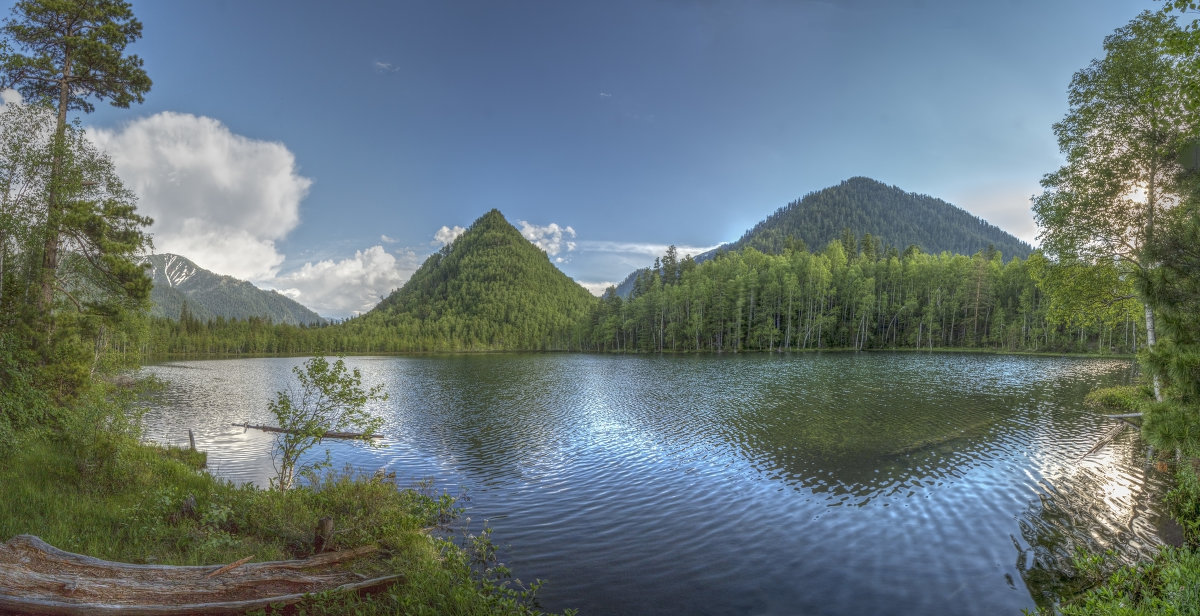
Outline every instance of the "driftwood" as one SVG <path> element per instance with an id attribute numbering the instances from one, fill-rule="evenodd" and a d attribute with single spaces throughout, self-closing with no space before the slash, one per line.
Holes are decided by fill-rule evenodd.
<path id="1" fill-rule="evenodd" d="M 332 589 L 362 591 L 380 588 L 402 579 L 399 574 L 369 579 L 336 566 L 374 552 L 373 546 L 322 554 L 301 560 L 246 563 L 246 559 L 217 568 L 213 566 L 175 566 L 116 563 L 60 550 L 31 535 L 19 535 L 0 546 L 0 612 L 64 616 L 91 614 L 124 616 L 158 614 L 236 614 L 273 605 L 296 603 L 306 594 Z"/>
<path id="2" fill-rule="evenodd" d="M 371 434 L 351 432 L 328 431 L 321 438 L 346 439 L 373 439 L 382 438 L 382 434 Z M 259 425 L 254 425 L 247 423 L 232 423 L 233 426 L 259 430 L 268 432 L 296 434 L 300 431 L 279 428 L 271 426 Z"/>

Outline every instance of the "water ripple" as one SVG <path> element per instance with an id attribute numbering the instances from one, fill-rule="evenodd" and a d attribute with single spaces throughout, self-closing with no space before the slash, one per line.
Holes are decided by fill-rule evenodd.
<path id="1" fill-rule="evenodd" d="M 498 541 L 510 545 L 501 555 L 524 579 L 547 578 L 541 600 L 548 609 L 579 607 L 596 614 L 1017 613 L 1045 594 L 1040 581 L 1063 568 L 1076 547 L 1112 547 L 1131 557 L 1156 546 L 1161 515 L 1151 494 L 1162 488 L 1132 430 L 1094 454 L 1080 459 L 1112 425 L 1079 406 L 1089 388 L 1128 379 L 1130 362 L 972 355 L 848 354 L 679 358 L 536 355 L 352 358 L 368 382 L 386 383 L 391 400 L 375 410 L 385 417 L 383 448 L 332 445 L 334 459 L 366 472 L 385 467 L 403 481 L 431 478 L 441 490 L 467 490 L 472 525 L 488 518 Z M 151 438 L 179 442 L 191 427 L 219 473 L 236 481 L 265 482 L 270 475 L 270 436 L 228 427 L 231 421 L 269 421 L 264 406 L 300 359 L 165 363 L 148 369 L 172 384 L 148 420 Z"/>

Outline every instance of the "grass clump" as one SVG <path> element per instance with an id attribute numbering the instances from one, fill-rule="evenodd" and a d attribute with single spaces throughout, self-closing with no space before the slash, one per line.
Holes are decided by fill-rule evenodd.
<path id="1" fill-rule="evenodd" d="M 1127 385 L 1101 388 L 1091 391 L 1085 398 L 1085 402 L 1098 410 L 1117 413 L 1144 413 L 1154 401 L 1152 392 L 1147 385 Z"/>
<path id="2" fill-rule="evenodd" d="M 1165 498 L 1165 502 L 1172 517 L 1181 525 L 1185 541 L 1193 548 L 1200 548 L 1200 479 L 1197 475 L 1196 468 L 1194 464 L 1183 464 L 1176 474 L 1176 483 L 1174 488 L 1168 492 Z"/>
<path id="3" fill-rule="evenodd" d="M 1067 616 L 1143 616 L 1170 614 L 1180 616 L 1200 616 L 1200 552 L 1190 548 L 1167 548 L 1160 549 L 1153 560 L 1119 568 L 1106 576 L 1099 574 L 1103 558 L 1077 559 L 1076 566 L 1081 568 L 1081 574 L 1095 576 L 1100 585 L 1088 592 L 1060 606 L 1057 613 Z"/>

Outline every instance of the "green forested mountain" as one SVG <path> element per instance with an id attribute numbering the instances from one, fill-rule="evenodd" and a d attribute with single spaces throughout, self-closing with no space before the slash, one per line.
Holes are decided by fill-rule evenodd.
<path id="1" fill-rule="evenodd" d="M 811 193 L 783 207 L 745 233 L 731 248 L 753 247 L 768 254 L 780 254 L 791 242 L 802 241 L 810 250 L 822 250 L 832 239 L 841 239 L 848 245 L 847 236 L 858 245 L 846 248 L 857 251 L 874 251 L 880 255 L 889 246 L 902 251 L 910 245 L 917 245 L 924 253 L 935 254 L 943 252 L 968 255 L 993 247 L 1006 259 L 1014 257 L 1027 258 L 1032 251 L 1031 247 L 1005 231 L 949 203 L 929 196 L 913 193 L 864 177 L 854 177 L 835 186 Z"/>
<path id="2" fill-rule="evenodd" d="M 578 348 L 578 328 L 597 300 L 552 264 L 544 251 L 530 243 L 495 209 L 476 220 L 463 235 L 427 259 L 402 288 L 392 293 L 368 314 L 345 325 L 359 336 L 378 337 L 399 345 L 395 350 L 467 350 L 508 349 L 541 350 Z"/>
<path id="3" fill-rule="evenodd" d="M 324 323 L 324 318 L 295 301 L 275 291 L 264 291 L 247 282 L 229 276 L 219 275 L 204 269 L 182 256 L 166 253 L 148 256 L 153 282 L 151 315 L 179 320 L 185 307 L 192 317 L 202 321 L 218 318 L 231 319 L 259 318 L 278 323 L 307 325 Z"/>
<path id="4" fill-rule="evenodd" d="M 805 247 L 814 251 L 822 251 L 832 240 L 839 239 L 850 253 L 866 252 L 872 256 L 885 256 L 890 248 L 899 254 L 912 244 L 929 254 L 947 253 L 969 255 L 991 248 L 1000 251 L 1004 258 L 1028 258 L 1032 251 L 1031 246 L 999 228 L 949 203 L 929 196 L 913 193 L 864 177 L 853 177 L 836 186 L 813 192 L 781 208 L 746 232 L 739 240 L 703 254 L 693 256 L 699 264 L 722 252 L 750 247 L 767 254 L 780 254 L 789 248 Z M 630 274 L 617 288 L 617 294 L 628 299 L 638 275 L 645 269 Z"/>

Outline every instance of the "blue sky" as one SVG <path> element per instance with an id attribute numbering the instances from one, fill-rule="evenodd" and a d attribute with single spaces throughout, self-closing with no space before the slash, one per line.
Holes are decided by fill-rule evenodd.
<path id="1" fill-rule="evenodd" d="M 366 309 L 401 282 L 454 231 L 495 207 L 542 246 L 565 273 L 593 289 L 621 280 L 633 268 L 649 265 L 668 243 L 693 253 L 733 239 L 778 208 L 809 192 L 861 175 L 949 201 L 1031 242 L 1036 236 L 1028 201 L 1042 175 L 1061 164 L 1050 126 L 1065 113 L 1069 77 L 1102 53 L 1102 38 L 1157 2 L 1096 0 L 890 1 L 478 1 L 330 2 L 288 1 L 133 2 L 144 36 L 134 46 L 154 84 L 144 104 L 121 110 L 100 104 L 83 122 L 109 151 L 146 212 L 154 217 L 157 250 L 182 253 L 208 268 L 283 290 L 327 316 L 343 316 Z"/>

